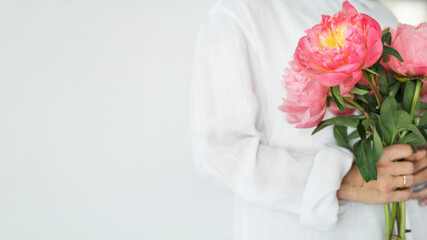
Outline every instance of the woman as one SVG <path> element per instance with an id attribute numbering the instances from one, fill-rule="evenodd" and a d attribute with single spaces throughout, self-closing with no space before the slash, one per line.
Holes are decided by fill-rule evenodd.
<path id="1" fill-rule="evenodd" d="M 378 163 L 379 175 L 378 181 L 365 184 L 353 162 L 353 155 L 345 149 L 336 146 L 331 129 L 311 136 L 312 129 L 296 129 L 285 121 L 283 114 L 277 110 L 284 92 L 281 86 L 283 69 L 291 59 L 299 38 L 304 35 L 304 31 L 320 21 L 321 14 L 331 15 L 341 9 L 342 0 L 224 0 L 216 3 L 211 10 L 200 33 L 196 48 L 193 73 L 193 143 L 199 170 L 235 192 L 234 240 L 263 240 L 302 239 L 353 240 L 384 239 L 384 220 L 383 203 L 408 200 L 411 196 L 411 189 L 404 191 L 394 191 L 396 187 L 402 186 L 402 176 L 407 176 L 407 187 L 426 181 L 424 171 L 417 175 L 412 174 L 427 166 L 426 152 L 421 150 L 414 154 L 408 145 L 398 145 L 385 148 L 383 156 Z M 378 20 L 381 25 L 395 27 L 397 22 L 393 15 L 379 3 L 367 0 L 352 0 L 352 4 L 362 13 L 366 13 Z M 408 221 L 413 239 L 423 239 L 427 234 L 424 222 L 427 218 L 427 209 L 419 207 L 415 200 L 407 203 Z M 392 160 L 406 158 L 406 162 L 396 163 Z M 424 197 L 421 190 L 417 197 Z"/>

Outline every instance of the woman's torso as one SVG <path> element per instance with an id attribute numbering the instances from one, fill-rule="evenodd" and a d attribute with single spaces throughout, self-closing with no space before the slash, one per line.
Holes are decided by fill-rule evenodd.
<path id="1" fill-rule="evenodd" d="M 332 15 L 341 8 L 342 0 L 225 0 L 218 3 L 221 8 L 232 12 L 240 22 L 244 33 L 253 49 L 249 54 L 253 67 L 254 86 L 259 102 L 259 112 L 257 120 L 257 127 L 263 134 L 263 142 L 271 146 L 284 147 L 291 151 L 311 151 L 315 150 L 325 143 L 335 143 L 331 129 L 322 132 L 313 136 L 311 135 L 312 129 L 297 129 L 292 125 L 286 123 L 283 113 L 277 110 L 285 94 L 281 84 L 283 71 L 291 59 L 299 38 L 303 36 L 305 30 L 320 22 L 322 14 Z M 339 216 L 337 227 L 329 231 L 322 231 L 300 224 L 298 215 L 280 211 L 268 209 L 248 202 L 236 196 L 235 201 L 235 223 L 234 230 L 235 240 L 323 239 L 334 240 L 352 239 L 357 240 L 382 239 L 384 226 L 383 205 L 372 206 L 356 203 L 349 204 L 347 209 Z M 367 0 L 355 0 L 349 2 L 357 8 L 359 12 L 368 14 L 380 22 L 382 27 L 390 26 L 395 27 L 397 23 L 393 15 L 379 3 Z M 419 208 L 416 201 L 410 201 L 407 206 L 409 223 L 413 230 L 412 239 L 423 239 L 427 232 L 424 228 L 422 220 L 427 218 L 427 209 Z M 330 117 L 329 112 L 326 117 Z"/>

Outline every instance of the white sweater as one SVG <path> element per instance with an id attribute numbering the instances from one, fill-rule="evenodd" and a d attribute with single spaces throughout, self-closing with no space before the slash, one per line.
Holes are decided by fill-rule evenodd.
<path id="1" fill-rule="evenodd" d="M 291 59 L 299 38 L 303 36 L 305 30 L 320 22 L 322 14 L 332 14 L 341 9 L 342 0 L 222 0 L 213 5 L 199 34 L 195 51 L 192 79 L 193 146 L 198 170 L 235 193 L 234 230 L 234 240 L 326 239 L 331 240 L 378 240 L 384 237 L 384 214 L 382 205 L 366 205 L 353 202 L 339 201 L 336 196 L 342 179 L 352 165 L 353 155 L 347 150 L 336 146 L 331 127 L 313 136 L 312 129 L 297 129 L 285 121 L 285 115 L 277 109 L 286 93 L 281 84 L 283 71 Z M 410 201 L 407 207 L 409 224 L 413 232 L 409 239 L 427 239 L 427 208 L 419 208 L 416 201 Z M 397 22 L 393 15 L 379 3 L 367 0 L 352 0 L 352 4 L 362 13 L 366 13 L 378 20 L 383 27 L 390 26 L 395 27 Z"/>

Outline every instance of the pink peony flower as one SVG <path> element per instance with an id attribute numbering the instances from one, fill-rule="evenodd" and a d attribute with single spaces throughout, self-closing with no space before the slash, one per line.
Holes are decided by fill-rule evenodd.
<path id="1" fill-rule="evenodd" d="M 392 40 L 391 47 L 396 49 L 401 55 L 404 61 L 405 62 L 401 62 L 394 57 L 390 56 L 389 66 L 397 73 L 404 75 L 408 74 L 412 76 L 427 76 L 427 23 L 423 23 L 416 27 L 404 24 L 399 24 L 397 30 L 394 32 L 392 32 Z"/>
<path id="2" fill-rule="evenodd" d="M 283 100 L 283 104 L 279 106 L 279 110 L 288 113 L 286 118 L 289 123 L 298 123 L 297 128 L 310 128 L 315 126 L 322 121 L 326 111 L 326 100 L 328 92 L 328 87 L 324 86 L 317 81 L 316 81 L 308 74 L 296 65 L 293 60 L 290 64 L 291 68 L 285 70 L 283 85 L 287 91 L 287 98 Z"/>
<path id="3" fill-rule="evenodd" d="M 359 14 L 355 8 L 347 1 L 344 1 L 341 11 L 332 16 L 323 15 L 321 23 L 306 31 L 306 36 L 300 39 L 299 43 L 294 55 L 294 59 L 301 68 L 314 75 L 313 77 L 322 84 L 328 87 L 340 85 L 341 94 L 346 95 L 362 77 L 362 69 L 372 66 L 382 55 L 383 47 L 381 40 L 382 32 L 380 25 L 377 21 L 365 14 Z"/>

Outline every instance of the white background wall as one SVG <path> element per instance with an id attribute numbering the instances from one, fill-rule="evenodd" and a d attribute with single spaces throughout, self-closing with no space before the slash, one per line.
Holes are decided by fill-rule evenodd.
<path id="1" fill-rule="evenodd" d="M 395 15 L 401 23 L 404 23 L 414 25 L 418 25 L 419 23 L 427 21 L 427 0 L 380 0 L 380 2 L 384 3 Z"/>
<path id="2" fill-rule="evenodd" d="M 11 240 L 87 239 L 206 240 L 226 240 L 232 237 L 232 209 L 231 194 L 211 185 L 197 176 L 193 169 L 189 135 L 189 82 L 192 54 L 196 33 L 213 0 L 181 0 L 177 1 L 155 0 L 33 0 L 0 0 L 0 239 Z"/>
<path id="3" fill-rule="evenodd" d="M 152 1 L 130 0 L 96 0 L 50 1 L 0 0 L 0 240 L 29 239 L 51 240 L 72 239 L 83 239 L 210 240 L 231 239 L 232 218 L 232 195 L 208 183 L 194 173 L 189 140 L 189 76 L 195 36 L 201 22 L 213 1 L 209 0 Z"/>

